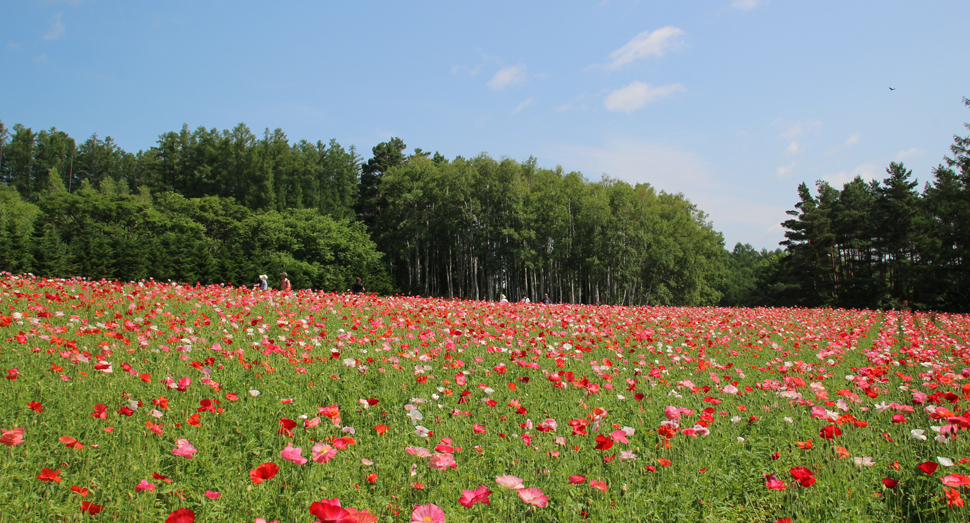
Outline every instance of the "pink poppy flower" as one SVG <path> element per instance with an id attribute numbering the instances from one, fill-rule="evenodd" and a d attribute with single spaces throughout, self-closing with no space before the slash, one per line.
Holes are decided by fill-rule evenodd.
<path id="1" fill-rule="evenodd" d="M 502 476 L 496 477 L 496 482 L 504 488 L 509 489 L 520 489 L 524 488 L 522 481 L 522 479 L 515 476 L 509 475 Z"/>
<path id="2" fill-rule="evenodd" d="M 441 453 L 432 454 L 429 464 L 430 467 L 435 469 L 442 470 L 449 468 L 457 468 L 457 464 L 451 454 Z"/>
<path id="3" fill-rule="evenodd" d="M 590 480 L 589 484 L 593 488 L 599 489 L 603 492 L 607 492 L 608 488 L 606 481 Z"/>
<path id="4" fill-rule="evenodd" d="M 482 485 L 474 490 L 463 490 L 461 498 L 459 499 L 459 503 L 464 507 L 468 508 L 477 503 L 490 504 L 489 497 L 493 492 L 487 489 L 486 485 Z"/>
<path id="5" fill-rule="evenodd" d="M 609 435 L 615 442 L 620 443 L 629 443 L 626 431 L 622 430 L 616 430 Z"/>
<path id="6" fill-rule="evenodd" d="M 311 450 L 312 454 L 312 460 L 318 463 L 323 464 L 332 459 L 337 454 L 337 450 L 324 443 L 320 442 L 315 444 Z"/>
<path id="7" fill-rule="evenodd" d="M 420 447 L 414 448 L 416 447 L 408 447 L 404 449 L 407 453 L 415 455 L 421 458 L 426 458 L 431 457 L 431 452 L 426 448 Z"/>
<path id="8" fill-rule="evenodd" d="M 221 493 L 210 490 L 207 490 L 204 494 L 207 498 L 215 500 L 215 499 L 219 499 L 221 497 Z"/>
<path id="9" fill-rule="evenodd" d="M 177 456 L 185 457 L 188 459 L 192 459 L 192 454 L 196 453 L 197 449 L 192 445 L 190 443 L 188 439 L 181 438 L 176 440 L 177 448 L 173 449 L 172 453 Z"/>
<path id="10" fill-rule="evenodd" d="M 434 504 L 427 504 L 425 505 L 415 505 L 412 514 L 412 523 L 445 523 L 445 515 L 443 509 Z"/>
<path id="11" fill-rule="evenodd" d="M 960 474 L 951 474 L 941 478 L 942 483 L 947 486 L 952 487 L 956 487 L 962 485 L 970 485 L 970 477 Z"/>
<path id="12" fill-rule="evenodd" d="M 294 447 L 288 443 L 285 449 L 280 452 L 282 458 L 298 465 L 304 465 L 308 460 L 302 456 L 302 448 Z"/>
<path id="13" fill-rule="evenodd" d="M 0 436 L 0 442 L 10 447 L 10 446 L 19 445 L 24 443 L 23 436 L 26 430 L 22 428 L 15 428 L 10 430 L 6 430 L 0 429 L 2 436 Z"/>
<path id="14" fill-rule="evenodd" d="M 547 504 L 549 500 L 548 496 L 543 495 L 543 491 L 538 488 L 522 488 L 517 491 L 520 498 L 526 503 L 543 509 Z"/>
<path id="15" fill-rule="evenodd" d="M 569 485 L 570 484 L 580 484 L 584 483 L 586 480 L 585 476 L 579 475 L 573 475 L 568 478 Z"/>
<path id="16" fill-rule="evenodd" d="M 135 492 L 138 493 L 144 491 L 149 491 L 154 492 L 156 488 L 156 485 L 149 483 L 143 478 L 140 483 L 135 486 Z"/>

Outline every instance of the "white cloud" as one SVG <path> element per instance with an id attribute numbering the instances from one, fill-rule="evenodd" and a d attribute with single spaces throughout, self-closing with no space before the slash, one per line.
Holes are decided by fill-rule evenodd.
<path id="1" fill-rule="evenodd" d="M 513 114 L 515 114 L 519 112 L 525 108 L 531 105 L 533 101 L 533 98 L 529 98 L 519 103 L 517 107 L 513 110 Z"/>
<path id="2" fill-rule="evenodd" d="M 607 110 L 613 111 L 632 112 L 657 99 L 666 96 L 675 92 L 682 92 L 686 91 L 685 87 L 680 84 L 673 84 L 654 88 L 646 83 L 635 81 L 630 84 L 620 89 L 611 92 L 606 98 L 604 104 Z"/>
<path id="3" fill-rule="evenodd" d="M 507 87 L 522 82 L 525 78 L 526 66 L 522 65 L 510 66 L 500 69 L 491 79 L 486 85 L 493 90 L 503 90 Z"/>
<path id="4" fill-rule="evenodd" d="M 65 26 L 61 19 L 62 19 L 62 13 L 58 13 L 55 17 L 52 23 L 49 31 L 43 35 L 43 38 L 49 40 L 55 40 L 61 38 L 64 34 L 65 30 Z"/>
<path id="5" fill-rule="evenodd" d="M 786 149 L 786 153 L 791 154 L 796 154 L 800 152 L 801 148 L 797 141 L 793 140 Z"/>
<path id="6" fill-rule="evenodd" d="M 735 8 L 747 11 L 765 3 L 763 0 L 733 0 L 731 6 Z"/>
<path id="7" fill-rule="evenodd" d="M 910 148 L 910 149 L 897 153 L 894 161 L 901 162 L 915 156 L 919 156 L 924 154 L 926 152 L 924 150 L 917 148 Z"/>
<path id="8" fill-rule="evenodd" d="M 778 178 L 785 178 L 789 177 L 793 174 L 793 170 L 796 164 L 794 161 L 792 163 L 786 166 L 779 166 L 776 170 L 776 174 Z"/>
<path id="9" fill-rule="evenodd" d="M 610 62 L 603 66 L 609 69 L 619 69 L 636 60 L 652 56 L 662 56 L 667 50 L 679 47 L 681 43 L 679 37 L 684 34 L 684 30 L 671 26 L 667 26 L 653 31 L 645 31 L 637 35 L 622 47 L 610 54 Z"/>
<path id="10" fill-rule="evenodd" d="M 831 186 L 840 190 L 857 176 L 859 176 L 866 182 L 876 179 L 879 168 L 874 164 L 867 163 L 855 167 L 851 172 L 841 171 L 834 173 L 830 173 L 823 175 L 821 179 L 829 183 Z"/>
<path id="11" fill-rule="evenodd" d="M 11 42 L 6 45 L 7 50 L 13 52 L 17 52 L 22 50 L 22 46 L 18 43 L 15 43 Z"/>
<path id="12" fill-rule="evenodd" d="M 46 54 L 42 54 L 34 58 L 34 62 L 40 64 L 46 64 L 48 61 Z"/>

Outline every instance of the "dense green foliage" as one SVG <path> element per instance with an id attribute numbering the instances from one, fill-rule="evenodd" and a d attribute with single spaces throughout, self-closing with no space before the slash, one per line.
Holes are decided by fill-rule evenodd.
<path id="1" fill-rule="evenodd" d="M 363 277 L 368 291 L 492 299 L 524 299 L 595 303 L 699 305 L 718 303 L 725 258 L 722 236 L 714 231 L 705 214 L 683 197 L 607 179 L 592 183 L 578 173 L 538 168 L 535 161 L 495 160 L 483 154 L 470 160 L 459 157 L 451 161 L 418 149 L 406 156 L 407 145 L 398 137 L 377 145 L 367 163 L 335 141 L 290 144 L 282 130 L 265 131 L 259 139 L 242 123 L 229 132 L 202 128 L 162 134 L 153 148 L 133 154 L 123 151 L 110 139 L 93 136 L 78 146 L 66 133 L 53 129 L 36 133 L 17 123 L 9 134 L 0 122 L 0 180 L 4 187 L 1 270 L 56 276 L 79 275 L 130 280 L 151 277 L 183 281 L 255 283 L 256 274 L 289 271 L 295 288 L 346 289 L 357 274 Z"/>

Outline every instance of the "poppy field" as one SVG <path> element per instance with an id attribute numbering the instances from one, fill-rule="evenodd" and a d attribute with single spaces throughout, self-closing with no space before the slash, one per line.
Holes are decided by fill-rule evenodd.
<path id="1" fill-rule="evenodd" d="M 301 292 L 289 294 L 240 287 L 45 279 L 7 274 L 0 278 L 0 374 L 0 521 L 289 522 L 642 521 L 653 522 L 962 522 L 970 520 L 965 501 L 970 494 L 970 316 L 901 311 L 637 307 L 524 304 Z"/>

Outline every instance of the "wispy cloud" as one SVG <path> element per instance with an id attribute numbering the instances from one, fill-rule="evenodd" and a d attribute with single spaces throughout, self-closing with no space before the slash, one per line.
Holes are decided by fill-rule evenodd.
<path id="1" fill-rule="evenodd" d="M 733 0 L 731 6 L 735 8 L 747 11 L 753 9 L 758 6 L 766 3 L 765 0 Z"/>
<path id="2" fill-rule="evenodd" d="M 481 53 L 482 61 L 473 67 L 471 67 L 464 65 L 456 65 L 451 67 L 451 73 L 455 75 L 466 75 L 473 77 L 477 75 L 482 69 L 488 65 L 495 65 L 501 67 L 503 64 L 503 60 L 496 56 L 486 55 L 488 54 Z"/>
<path id="3" fill-rule="evenodd" d="M 517 84 L 525 80 L 526 66 L 522 65 L 515 65 L 502 68 L 490 79 L 487 85 L 490 89 L 501 91 L 511 85 Z"/>
<path id="4" fill-rule="evenodd" d="M 22 50 L 22 46 L 18 43 L 11 42 L 6 45 L 7 50 L 13 52 L 17 52 Z"/>
<path id="5" fill-rule="evenodd" d="M 790 164 L 785 166 L 780 166 L 776 168 L 776 176 L 779 178 L 787 178 L 792 176 L 794 168 L 796 164 L 794 161 Z"/>
<path id="6" fill-rule="evenodd" d="M 532 104 L 533 100 L 531 97 L 519 103 L 517 107 L 513 110 L 513 114 L 515 114 L 519 112 Z"/>
<path id="7" fill-rule="evenodd" d="M 62 13 L 57 13 L 53 20 L 49 31 L 43 35 L 43 39 L 52 40 L 60 39 L 64 35 L 65 31 L 65 26 L 62 20 Z"/>
<path id="8" fill-rule="evenodd" d="M 830 155 L 835 153 L 842 149 L 850 147 L 858 143 L 860 139 L 860 134 L 854 134 L 849 137 L 846 141 L 839 145 L 832 147 L 825 153 Z"/>
<path id="9" fill-rule="evenodd" d="M 851 181 L 857 176 L 861 177 L 866 182 L 876 179 L 879 168 L 874 164 L 868 163 L 856 166 L 851 172 L 841 171 L 834 173 L 824 174 L 821 179 L 827 182 L 833 187 L 841 190 L 845 185 Z"/>
<path id="10" fill-rule="evenodd" d="M 917 148 L 911 148 L 906 150 L 898 152 L 894 161 L 901 162 L 913 157 L 918 156 L 925 154 L 924 150 Z"/>
<path id="11" fill-rule="evenodd" d="M 652 32 L 648 30 L 637 35 L 622 47 L 611 53 L 609 62 L 602 67 L 614 70 L 620 69 L 637 60 L 653 56 L 661 57 L 668 50 L 675 49 L 681 45 L 680 37 L 684 34 L 683 30 L 673 26 L 666 26 Z"/>
<path id="12" fill-rule="evenodd" d="M 48 61 L 46 54 L 42 54 L 34 58 L 34 62 L 40 64 L 46 64 Z"/>
<path id="13" fill-rule="evenodd" d="M 687 90 L 682 84 L 674 84 L 657 87 L 652 87 L 646 83 L 635 81 L 628 85 L 612 92 L 606 98 L 604 104 L 607 110 L 614 111 L 631 112 L 641 108 L 645 105 L 658 99 L 676 92 L 683 92 Z"/>
<path id="14" fill-rule="evenodd" d="M 799 144 L 796 140 L 792 140 L 786 149 L 786 153 L 791 154 L 796 154 L 800 152 L 801 148 Z"/>

